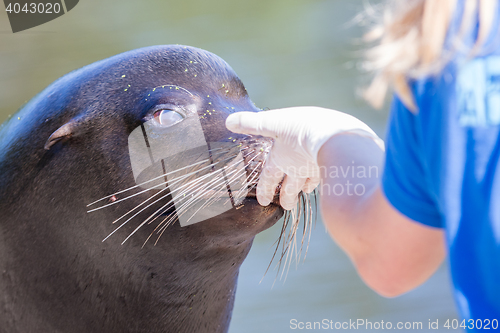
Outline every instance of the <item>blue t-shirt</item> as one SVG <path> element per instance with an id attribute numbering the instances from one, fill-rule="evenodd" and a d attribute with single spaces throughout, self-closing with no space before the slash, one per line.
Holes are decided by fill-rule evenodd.
<path id="1" fill-rule="evenodd" d="M 440 75 L 415 81 L 410 84 L 419 110 L 416 114 L 409 111 L 395 95 L 393 101 L 386 143 L 386 164 L 382 181 L 383 191 L 391 204 L 409 218 L 430 226 L 445 229 L 456 302 L 463 318 L 488 320 L 497 319 L 500 331 L 500 52 L 493 52 L 488 55 L 471 59 L 455 60 L 447 65 Z"/>

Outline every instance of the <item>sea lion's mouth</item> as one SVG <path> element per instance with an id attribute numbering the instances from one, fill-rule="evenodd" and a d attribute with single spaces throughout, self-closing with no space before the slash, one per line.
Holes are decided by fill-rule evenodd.
<path id="1" fill-rule="evenodd" d="M 273 199 L 270 204 L 280 206 L 279 195 L 283 181 L 281 181 L 277 188 L 273 197 Z M 252 199 L 257 200 L 256 187 L 255 187 L 250 190 L 249 191 L 246 197 L 248 199 Z"/>
<path id="2" fill-rule="evenodd" d="M 248 137 L 238 140 L 242 150 L 248 182 L 248 193 L 246 198 L 257 200 L 256 190 L 257 184 L 264 167 L 267 158 L 274 142 L 272 138 L 257 136 L 248 136 Z M 283 181 L 282 179 L 277 187 L 271 204 L 279 206 L 279 195 Z"/>

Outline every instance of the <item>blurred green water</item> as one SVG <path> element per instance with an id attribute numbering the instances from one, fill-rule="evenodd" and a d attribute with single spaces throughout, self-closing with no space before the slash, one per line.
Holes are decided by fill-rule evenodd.
<path id="1" fill-rule="evenodd" d="M 127 50 L 157 44 L 185 44 L 199 47 L 218 54 L 232 66 L 245 84 L 252 99 L 259 107 L 275 108 L 296 105 L 317 105 L 344 111 L 359 117 L 383 136 L 387 111 L 374 111 L 356 96 L 355 90 L 362 81 L 356 69 L 358 47 L 355 42 L 362 30 L 347 24 L 363 6 L 363 1 L 343 0 L 252 0 L 123 1 L 113 0 L 82 0 L 75 9 L 60 18 L 30 30 L 12 35 L 5 11 L 0 13 L 0 122 L 55 79 L 72 70 Z M 279 225 L 258 236 L 254 246 L 241 271 L 231 332 L 289 332 L 291 319 L 302 321 L 319 321 L 325 318 L 340 322 L 359 319 L 375 321 L 422 321 L 426 332 L 429 320 L 443 322 L 456 316 L 451 296 L 449 279 L 445 267 L 420 288 L 397 299 L 385 299 L 372 292 L 360 281 L 348 259 L 330 239 L 319 221 L 312 235 L 310 248 L 305 262 L 291 269 L 285 282 L 278 280 L 273 286 L 275 272 L 269 273 L 259 285 L 272 255 L 272 245 L 279 233 Z"/>

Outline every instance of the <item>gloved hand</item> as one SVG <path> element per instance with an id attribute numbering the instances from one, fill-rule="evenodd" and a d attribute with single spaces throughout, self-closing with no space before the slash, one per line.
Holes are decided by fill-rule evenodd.
<path id="1" fill-rule="evenodd" d="M 340 133 L 355 133 L 372 139 L 383 149 L 383 142 L 371 128 L 353 116 L 338 111 L 317 107 L 292 107 L 256 113 L 252 112 L 240 112 L 232 114 L 226 119 L 226 126 L 231 132 L 246 134 L 259 135 L 274 138 L 275 142 L 266 161 L 257 186 L 257 200 L 261 205 L 266 206 L 272 201 L 277 186 L 286 174 L 280 193 L 280 204 L 285 209 L 292 209 L 296 205 L 298 194 L 301 190 L 306 193 L 312 192 L 320 182 L 320 172 L 317 160 L 318 152 L 323 144 L 331 137 Z"/>

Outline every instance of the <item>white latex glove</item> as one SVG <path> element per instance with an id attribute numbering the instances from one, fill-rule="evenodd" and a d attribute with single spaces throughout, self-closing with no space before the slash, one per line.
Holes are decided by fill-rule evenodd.
<path id="1" fill-rule="evenodd" d="M 293 107 L 256 113 L 252 112 L 240 112 L 232 114 L 226 119 L 226 126 L 231 132 L 246 134 L 259 135 L 274 138 L 275 142 L 266 161 L 257 186 L 257 198 L 260 205 L 267 206 L 272 202 L 276 188 L 286 174 L 280 193 L 280 204 L 285 209 L 292 209 L 296 204 L 299 191 L 307 193 L 312 192 L 320 182 L 320 172 L 317 160 L 318 152 L 323 144 L 334 135 L 341 133 L 355 133 L 372 139 L 384 150 L 384 143 L 369 126 L 352 116 L 338 111 L 316 107 Z"/>

